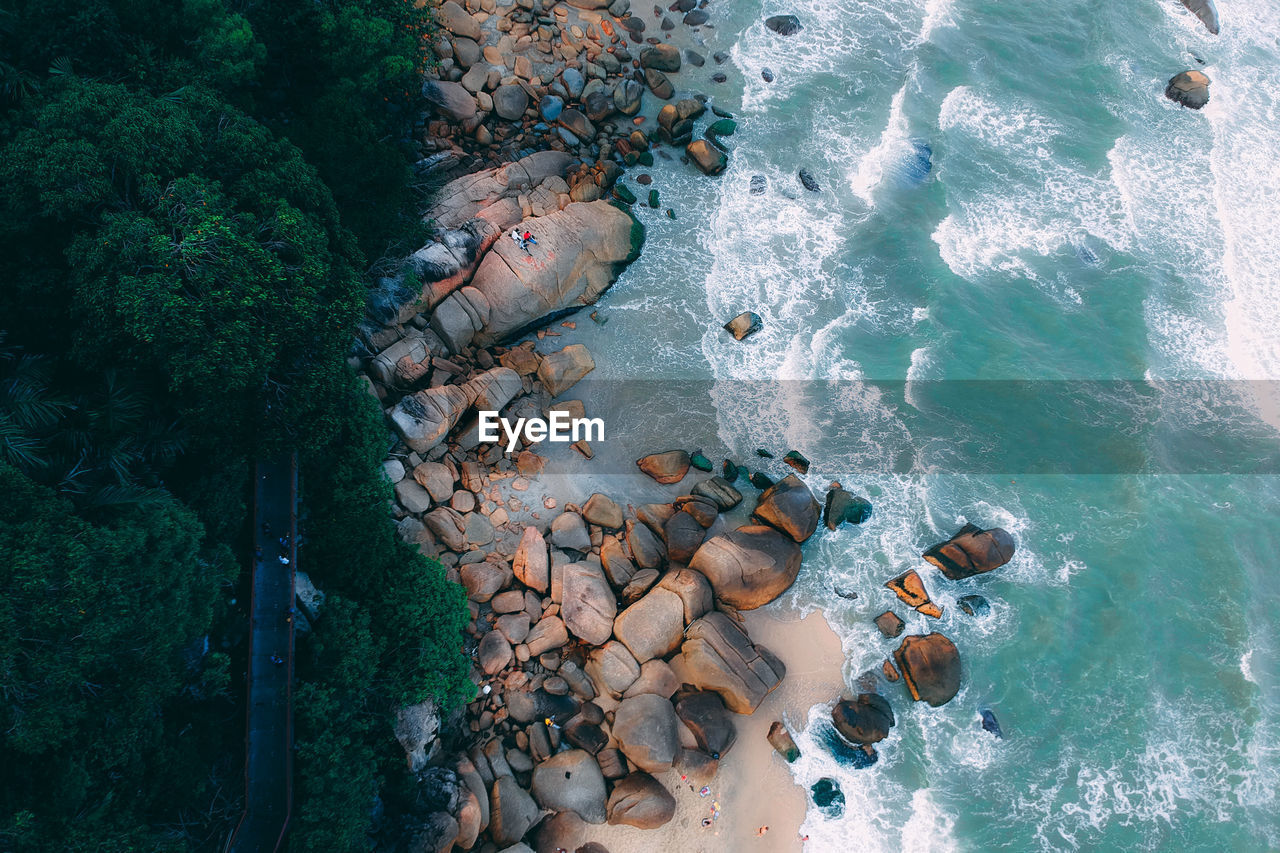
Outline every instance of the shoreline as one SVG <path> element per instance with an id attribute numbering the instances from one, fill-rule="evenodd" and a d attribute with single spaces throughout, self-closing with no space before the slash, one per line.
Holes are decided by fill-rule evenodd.
<path id="1" fill-rule="evenodd" d="M 479 443 L 475 410 L 544 416 L 552 408 L 590 415 L 596 399 L 570 390 L 596 366 L 585 346 L 560 342 L 641 250 L 644 230 L 628 206 L 642 203 L 623 185 L 624 168 L 677 158 L 712 175 L 724 167 L 712 133 L 695 140 L 693 122 L 709 110 L 709 97 L 677 97 L 678 67 L 702 68 L 725 80 L 692 46 L 698 38 L 655 38 L 617 1 L 622 17 L 556 3 L 542 12 L 484 1 L 471 14 L 451 1 L 441 7 L 440 19 L 465 70 L 443 63 L 443 77 L 423 85 L 439 116 L 426 125 L 438 151 L 418 164 L 420 175 L 455 175 L 434 195 L 426 215 L 437 236 L 375 291 L 363 337 L 362 374 L 400 438 L 383 465 L 398 497 L 393 513 L 401 538 L 441 561 L 450 578 L 465 587 L 471 610 L 468 649 L 479 694 L 454 723 L 428 703 L 399 711 L 396 732 L 420 781 L 443 771 L 461 793 L 406 831 L 418 847 L 473 849 L 486 837 L 498 849 L 523 850 L 520 838 L 537 838 L 537 849 L 634 850 L 657 843 L 665 849 L 799 850 L 808 800 L 766 736 L 775 722 L 804 727 L 811 705 L 837 700 L 844 691 L 842 644 L 819 611 L 798 620 L 768 608 L 738 612 L 739 600 L 686 565 L 698 547 L 751 522 L 737 505 L 745 497 L 726 481 L 690 470 L 687 453 L 678 474 L 592 476 L 588 441 L 563 449 L 524 442 L 516 454 Z M 755 567 L 783 578 L 749 608 L 777 599 L 800 569 L 800 545 L 818 524 L 819 507 L 806 486 L 792 478 L 808 502 L 781 510 L 763 532 L 790 556 Z M 629 607 L 660 609 L 673 599 L 685 602 L 677 633 L 655 655 L 645 628 L 622 628 Z M 716 649 L 742 642 L 759 663 L 708 661 L 690 646 L 696 633 L 710 631 Z M 651 707 L 645 726 L 673 726 L 665 736 L 633 732 L 614 715 L 643 696 Z M 589 777 L 584 788 L 547 783 L 539 768 L 553 756 Z M 562 452 L 588 461 L 565 478 L 547 469 Z M 539 237 L 533 252 L 505 238 L 512 227 Z M 714 706 L 710 723 L 683 709 L 690 698 Z M 626 804 L 615 802 L 622 787 L 638 779 L 646 788 Z M 723 759 L 704 740 L 737 733 Z M 613 111 L 592 95 L 613 78 Z M 561 40 L 549 58 L 543 49 L 550 21 Z M 563 45 L 585 45 L 582 64 L 563 56 Z M 585 117 L 577 106 L 614 113 L 613 122 Z M 704 798 L 685 788 L 696 778 L 713 790 Z M 711 802 L 720 816 L 705 829 L 700 823 Z M 665 518 L 697 518 L 676 533 Z M 640 173 L 634 183 L 647 188 L 653 177 Z M 589 779 L 604 773 L 598 795 Z M 460 173 L 462 163 L 489 167 Z"/>

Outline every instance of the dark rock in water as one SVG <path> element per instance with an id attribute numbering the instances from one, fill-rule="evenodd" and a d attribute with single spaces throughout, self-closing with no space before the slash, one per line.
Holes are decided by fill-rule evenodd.
<path id="1" fill-rule="evenodd" d="M 672 31 L 675 27 L 675 23 L 668 17 L 663 16 L 660 25 L 660 29 L 664 31 Z"/>
<path id="2" fill-rule="evenodd" d="M 754 195 L 764 194 L 766 190 L 767 181 L 764 175 L 753 175 L 750 180 L 750 193 Z"/>
<path id="3" fill-rule="evenodd" d="M 890 168 L 900 185 L 907 186 L 916 186 L 923 183 L 931 173 L 932 165 L 931 159 L 932 153 L 931 147 L 927 141 L 922 139 L 911 139 L 908 144 L 901 158 L 896 161 Z"/>
<path id="4" fill-rule="evenodd" d="M 815 804 L 822 813 L 830 818 L 837 819 L 843 816 L 845 805 L 845 798 L 837 782 L 829 777 L 823 777 L 810 788 Z"/>
<path id="5" fill-rule="evenodd" d="M 695 67 L 702 67 L 705 63 L 705 58 L 697 52 L 691 49 L 686 49 L 685 54 L 685 60 L 691 65 Z"/>
<path id="6" fill-rule="evenodd" d="M 793 450 L 784 455 L 783 461 L 801 474 L 807 474 L 810 466 L 809 460 L 797 451 Z"/>
<path id="7" fill-rule="evenodd" d="M 806 190 L 813 192 L 820 192 L 820 185 L 809 171 L 805 169 L 800 169 L 798 174 L 800 181 Z"/>
<path id="8" fill-rule="evenodd" d="M 864 769 L 876 763 L 878 756 L 873 747 L 867 746 L 852 746 L 840 736 L 832 726 L 822 723 L 820 729 L 816 734 L 816 738 L 841 765 L 853 769 Z"/>
<path id="9" fill-rule="evenodd" d="M 691 466 L 700 471 L 709 472 L 713 470 L 713 463 L 699 450 L 690 455 L 690 462 Z"/>
<path id="10" fill-rule="evenodd" d="M 727 75 L 720 72 L 718 72 L 711 77 L 712 81 L 718 83 L 723 83 L 727 81 Z"/>
<path id="11" fill-rule="evenodd" d="M 1166 97 L 1188 108 L 1199 110 L 1208 103 L 1210 80 L 1203 72 L 1196 70 L 1190 70 L 1179 73 L 1171 79 L 1165 91 Z"/>
<path id="12" fill-rule="evenodd" d="M 728 331 L 738 340 L 740 341 L 759 331 L 763 328 L 762 318 L 754 312 L 743 312 L 735 317 L 722 327 Z"/>
<path id="13" fill-rule="evenodd" d="M 1095 250 L 1091 247 L 1087 241 L 1087 236 L 1072 241 L 1073 248 L 1078 259 L 1083 263 L 1089 266 L 1101 266 L 1101 260 Z"/>
<path id="14" fill-rule="evenodd" d="M 924 559 L 939 569 L 949 580 L 959 580 L 991 571 L 1007 563 L 1014 555 L 1015 545 L 1011 535 L 1001 528 L 982 529 L 972 524 L 966 524 L 951 539 L 927 549 L 923 554 Z"/>
<path id="15" fill-rule="evenodd" d="M 654 157 L 652 151 L 644 151 L 639 153 L 637 160 L 638 164 L 648 167 L 652 167 L 654 164 Z"/>
<path id="16" fill-rule="evenodd" d="M 772 31 L 784 36 L 789 36 L 799 32 L 803 29 L 803 26 L 795 15 L 776 15 L 766 19 L 765 26 Z"/>
<path id="17" fill-rule="evenodd" d="M 767 738 L 776 751 L 790 764 L 800 757 L 800 751 L 794 740 L 781 721 L 775 721 L 770 727 Z"/>
<path id="18" fill-rule="evenodd" d="M 874 623 L 884 637 L 891 639 L 900 636 L 904 630 L 905 624 L 901 618 L 897 616 L 894 612 L 886 610 L 874 619 Z"/>
<path id="19" fill-rule="evenodd" d="M 726 118 L 731 119 L 735 116 L 730 112 L 722 108 L 712 104 L 710 108 L 713 114 L 720 118 Z"/>
<path id="20" fill-rule="evenodd" d="M 988 615 L 990 611 L 990 607 L 987 601 L 983 596 L 975 594 L 961 596 L 957 603 L 960 609 L 969 616 L 975 616 L 980 617 Z"/>
<path id="21" fill-rule="evenodd" d="M 905 638 L 894 654 L 895 661 L 913 698 L 917 701 L 925 701 L 936 708 L 953 699 L 959 689 L 961 680 L 961 663 L 958 650 L 950 639 L 939 633 L 931 633 L 927 635 L 912 635 Z"/>
<path id="22" fill-rule="evenodd" d="M 650 185 L 652 182 L 652 176 L 648 174 L 641 174 L 636 177 L 636 183 L 646 186 Z"/>
<path id="23" fill-rule="evenodd" d="M 669 208 L 664 212 L 668 218 L 672 220 L 676 220 L 677 216 L 673 208 Z"/>
<path id="24" fill-rule="evenodd" d="M 684 24 L 690 26 L 698 26 L 706 23 L 709 18 L 708 14 L 704 10 L 697 9 L 686 14 L 683 19 Z"/>
<path id="25" fill-rule="evenodd" d="M 1195 14 L 1212 34 L 1218 35 L 1220 31 L 1220 25 L 1217 11 L 1212 0 L 1182 0 L 1183 5 Z"/>
<path id="26" fill-rule="evenodd" d="M 761 448 L 757 448 L 755 452 L 758 457 L 763 458 L 771 459 L 775 458 L 773 454 L 767 450 Z"/>
<path id="27" fill-rule="evenodd" d="M 993 734 L 999 739 L 1003 739 L 1003 734 L 997 719 L 992 711 L 988 709 L 982 709 L 980 713 L 983 729 Z"/>
<path id="28" fill-rule="evenodd" d="M 677 0 L 669 10 L 684 13 L 690 12 L 698 6 L 696 0 Z"/>
<path id="29" fill-rule="evenodd" d="M 869 745 L 883 740 L 896 722 L 891 706 L 885 698 L 877 693 L 863 693 L 852 700 L 841 700 L 832 708 L 832 721 L 837 731 L 852 744 Z"/>
<path id="30" fill-rule="evenodd" d="M 648 204 L 651 208 L 656 209 L 659 207 L 659 191 L 655 189 L 650 189 L 648 195 Z"/>
<path id="31" fill-rule="evenodd" d="M 864 498 L 856 496 L 841 488 L 832 488 L 826 495 L 823 519 L 825 526 L 831 530 L 835 530 L 843 523 L 860 524 L 869 519 L 872 513 L 872 506 L 869 501 Z"/>
<path id="32" fill-rule="evenodd" d="M 858 596 L 857 592 L 838 585 L 833 588 L 834 593 L 839 597 L 848 600 L 857 600 Z"/>
<path id="33" fill-rule="evenodd" d="M 762 79 L 767 83 L 772 83 L 775 78 L 774 74 L 770 68 L 766 67 L 762 69 L 761 74 Z"/>
<path id="34" fill-rule="evenodd" d="M 718 52 L 713 53 L 713 59 L 716 64 L 723 64 L 729 58 L 727 53 L 716 51 Z"/>
<path id="35" fill-rule="evenodd" d="M 616 183 L 612 190 L 614 197 L 626 204 L 631 205 L 635 204 L 637 200 L 634 194 L 622 183 Z"/>
<path id="36" fill-rule="evenodd" d="M 738 478 L 739 474 L 743 469 L 739 468 L 736 464 L 727 459 L 723 461 L 722 470 L 722 479 L 731 484 L 735 482 Z"/>
<path id="37" fill-rule="evenodd" d="M 704 131 L 704 137 L 709 140 L 718 147 L 722 147 L 719 137 L 732 135 L 736 130 L 736 122 L 731 119 L 723 118 L 710 124 Z"/>
<path id="38" fill-rule="evenodd" d="M 748 479 L 751 485 L 758 489 L 763 490 L 770 488 L 774 484 L 772 479 L 761 472 L 753 472 Z"/>

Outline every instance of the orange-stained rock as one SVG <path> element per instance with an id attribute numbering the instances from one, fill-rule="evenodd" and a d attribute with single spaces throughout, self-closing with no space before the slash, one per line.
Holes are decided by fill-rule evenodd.
<path id="1" fill-rule="evenodd" d="M 924 558 L 939 569 L 949 579 L 958 580 L 991 571 L 1007 563 L 1014 556 L 1015 544 L 1010 534 L 1000 528 L 984 530 L 972 524 L 967 524 L 949 540 L 931 547 L 922 554 Z"/>
<path id="2" fill-rule="evenodd" d="M 895 661 L 914 700 L 927 702 L 934 707 L 943 705 L 952 699 L 959 690 L 961 679 L 961 665 L 959 653 L 953 642 L 943 635 L 935 632 L 927 635 L 912 635 L 905 638 L 894 654 Z"/>

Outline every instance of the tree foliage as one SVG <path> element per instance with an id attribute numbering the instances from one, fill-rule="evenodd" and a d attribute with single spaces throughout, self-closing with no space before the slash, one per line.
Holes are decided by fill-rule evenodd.
<path id="1" fill-rule="evenodd" d="M 298 652 L 296 848 L 344 851 L 366 847 L 373 803 L 397 761 L 389 721 L 396 704 L 428 697 L 456 703 L 470 687 L 460 645 L 466 602 L 438 565 L 398 542 L 386 511 L 389 489 L 380 472 L 388 431 L 344 361 L 363 308 L 369 261 L 417 240 L 420 227 L 409 204 L 404 146 L 424 56 L 427 13 L 402 0 L 102 0 L 10 0 L 0 12 L 0 441 L 0 583 L 0 728 L 10 762 L 0 769 L 0 849 L 212 849 L 224 841 L 236 808 L 246 614 L 233 586 L 248 549 L 247 478 L 254 458 L 292 448 L 302 455 L 306 523 L 302 565 L 332 597 Z"/>

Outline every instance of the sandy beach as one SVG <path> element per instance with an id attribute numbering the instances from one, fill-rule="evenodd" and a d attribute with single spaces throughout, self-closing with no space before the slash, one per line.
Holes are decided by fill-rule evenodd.
<path id="1" fill-rule="evenodd" d="M 842 644 L 819 610 L 799 619 L 774 605 L 743 614 L 751 637 L 778 655 L 787 667 L 786 677 L 752 715 L 736 717 L 738 737 L 731 752 L 723 759 L 708 796 L 702 797 L 681 779 L 680 770 L 671 770 L 658 778 L 676 796 L 676 815 L 667 825 L 655 830 L 641 830 L 627 826 L 589 825 L 577 821 L 554 842 L 569 850 L 591 841 L 602 844 L 612 853 L 645 853 L 656 850 L 690 853 L 722 853 L 726 851 L 802 851 L 799 829 L 805 815 L 807 795 L 793 780 L 786 764 L 770 745 L 766 736 L 772 721 L 783 720 L 793 730 L 805 723 L 810 706 L 834 700 L 844 688 Z M 718 803 L 720 816 L 706 828 L 701 823 Z M 755 834 L 762 825 L 770 828 L 762 837 Z M 555 846 L 548 846 L 544 853 L 553 853 Z"/>

